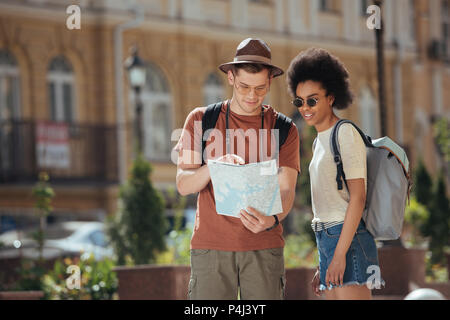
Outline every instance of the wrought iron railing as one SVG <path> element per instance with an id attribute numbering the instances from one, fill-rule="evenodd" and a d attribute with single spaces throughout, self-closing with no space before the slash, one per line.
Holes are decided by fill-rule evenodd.
<path id="1" fill-rule="evenodd" d="M 0 122 L 0 184 L 10 183 L 31 182 L 37 181 L 39 172 L 46 171 L 50 176 L 51 181 L 74 183 L 80 182 L 105 183 L 114 183 L 118 181 L 117 157 L 117 127 L 112 125 L 68 124 L 45 122 L 39 122 L 32 120 L 21 120 L 19 121 L 6 121 Z"/>

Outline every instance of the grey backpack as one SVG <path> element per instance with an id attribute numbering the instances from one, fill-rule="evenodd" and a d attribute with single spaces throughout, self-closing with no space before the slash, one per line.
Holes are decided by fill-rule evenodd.
<path id="1" fill-rule="evenodd" d="M 336 179 L 338 190 L 342 190 L 342 180 L 347 185 L 343 168 L 342 160 L 340 155 L 338 137 L 338 130 L 341 125 L 345 123 L 349 123 L 353 125 L 360 134 L 367 148 L 367 189 L 365 209 L 363 213 L 363 219 L 368 230 L 376 240 L 394 240 L 400 237 L 402 230 L 406 201 L 409 197 L 411 182 L 409 171 L 409 162 L 405 151 L 388 137 L 384 137 L 373 141 L 370 137 L 365 135 L 354 123 L 348 120 L 340 120 L 335 124 L 330 137 L 330 142 L 334 160 L 337 166 L 337 174 Z"/>

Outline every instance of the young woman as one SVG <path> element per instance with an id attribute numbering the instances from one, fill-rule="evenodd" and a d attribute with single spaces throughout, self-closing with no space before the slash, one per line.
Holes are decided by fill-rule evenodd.
<path id="1" fill-rule="evenodd" d="M 308 125 L 314 126 L 318 132 L 309 169 L 311 182 L 311 195 L 314 218 L 311 224 L 315 232 L 319 255 L 319 267 L 312 281 L 313 290 L 318 297 L 324 291 L 327 299 L 371 299 L 371 283 L 375 269 L 379 274 L 377 250 L 373 236 L 366 230 L 362 215 L 365 205 L 367 184 L 366 177 L 366 149 L 363 141 L 356 129 L 350 124 L 344 124 L 340 127 L 338 138 L 341 156 L 347 184 L 342 190 L 338 190 L 336 182 L 337 171 L 330 146 L 330 137 L 333 127 L 339 119 L 334 113 L 333 109 L 345 109 L 352 103 L 352 94 L 349 86 L 348 73 L 340 61 L 323 49 L 311 48 L 299 54 L 291 63 L 287 74 L 288 88 L 294 99 L 293 103 Z"/>

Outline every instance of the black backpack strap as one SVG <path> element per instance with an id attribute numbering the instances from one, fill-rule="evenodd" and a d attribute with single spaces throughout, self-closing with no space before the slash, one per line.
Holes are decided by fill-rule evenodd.
<path id="1" fill-rule="evenodd" d="M 343 186 L 342 185 L 342 180 L 344 181 L 348 190 L 345 174 L 343 169 L 343 165 L 341 157 L 340 152 L 338 137 L 338 130 L 341 125 L 345 123 L 351 123 L 359 133 L 364 142 L 367 147 L 373 147 L 371 142 L 371 138 L 365 135 L 359 127 L 351 121 L 344 119 L 340 119 L 335 125 L 332 131 L 330 138 L 330 146 L 333 153 L 333 159 L 336 164 L 337 168 L 337 172 L 336 179 L 338 190 L 342 190 Z"/>
<path id="2" fill-rule="evenodd" d="M 205 164 L 204 158 L 203 154 L 206 147 L 206 142 L 208 138 L 210 131 L 207 130 L 214 129 L 222 108 L 223 102 L 217 102 L 219 103 L 212 104 L 208 106 L 207 107 L 204 114 L 202 118 L 202 165 Z"/>
<path id="3" fill-rule="evenodd" d="M 292 125 L 292 121 L 290 118 L 279 112 L 278 111 L 277 119 L 274 128 L 279 130 L 279 146 L 278 150 L 282 148 L 281 147 L 285 142 L 287 138 Z"/>
<path id="4" fill-rule="evenodd" d="M 272 129 L 278 129 L 279 134 L 278 139 L 278 147 L 275 154 L 272 158 L 273 159 L 279 158 L 278 157 L 279 153 L 282 146 L 286 141 L 291 127 L 292 125 L 292 121 L 291 119 L 280 112 L 278 112 L 277 117 L 274 128 Z"/>
<path id="5" fill-rule="evenodd" d="M 206 109 L 204 114 L 202 118 L 202 165 L 205 164 L 203 154 L 206 147 L 206 142 L 208 138 L 210 132 L 208 130 L 215 128 L 216 123 L 220 114 L 222 108 L 223 102 L 218 103 L 209 105 Z M 292 121 L 290 118 L 279 112 L 278 111 L 277 119 L 274 128 L 279 130 L 279 144 L 277 152 L 278 153 L 281 147 L 285 142 L 287 138 L 292 125 Z"/>

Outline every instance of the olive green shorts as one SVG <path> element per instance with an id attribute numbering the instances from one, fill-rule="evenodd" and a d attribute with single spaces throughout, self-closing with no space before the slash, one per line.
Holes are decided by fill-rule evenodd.
<path id="1" fill-rule="evenodd" d="M 221 251 L 205 249 L 191 249 L 191 275 L 189 283 L 188 294 L 189 299 L 194 300 L 235 300 L 239 297 L 243 300 L 281 300 L 284 298 L 285 282 L 285 272 L 284 265 L 283 248 L 263 249 L 262 250 L 239 252 Z"/>

